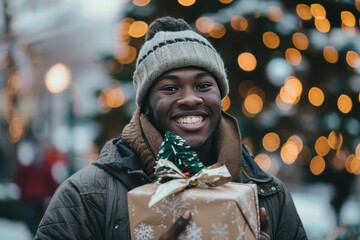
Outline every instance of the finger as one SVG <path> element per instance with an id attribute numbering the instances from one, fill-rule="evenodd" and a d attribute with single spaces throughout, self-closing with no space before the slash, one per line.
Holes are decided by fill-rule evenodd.
<path id="1" fill-rule="evenodd" d="M 267 212 L 265 208 L 263 207 L 261 208 L 260 209 L 260 240 L 270 240 L 270 235 L 269 237 L 270 231 L 268 225 L 268 221 Z"/>
<path id="2" fill-rule="evenodd" d="M 177 239 L 177 238 L 184 230 L 189 222 L 191 218 L 191 212 L 188 210 L 186 210 L 180 218 L 178 218 L 168 231 L 163 234 L 160 238 L 160 240 Z"/>
<path id="3" fill-rule="evenodd" d="M 263 207 L 261 208 L 260 209 L 260 230 L 263 231 L 267 232 L 268 230 L 268 221 L 266 209 Z"/>

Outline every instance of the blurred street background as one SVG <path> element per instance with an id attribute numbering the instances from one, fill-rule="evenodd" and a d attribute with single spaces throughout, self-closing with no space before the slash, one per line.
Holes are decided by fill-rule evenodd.
<path id="1" fill-rule="evenodd" d="M 65 179 L 79 169 L 95 160 L 106 141 L 119 135 L 135 109 L 132 75 L 138 51 L 143 42 L 149 23 L 159 17 L 168 15 L 185 19 L 200 33 L 209 39 L 224 59 L 230 83 L 230 93 L 223 101 L 223 109 L 238 118 L 243 140 L 250 148 L 261 168 L 283 180 L 291 191 L 297 208 L 310 239 L 360 239 L 360 0 L 333 0 L 321 1 L 299 0 L 155 0 L 0 0 L 0 239 L 28 240 L 32 238 L 43 212 L 56 188 Z"/>

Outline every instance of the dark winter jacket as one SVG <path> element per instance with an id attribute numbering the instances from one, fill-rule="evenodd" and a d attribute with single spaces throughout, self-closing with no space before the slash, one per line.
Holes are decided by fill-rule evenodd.
<path id="1" fill-rule="evenodd" d="M 128 211 L 126 206 L 127 196 L 123 194 L 126 190 L 124 186 L 135 187 L 150 182 L 149 178 L 140 170 L 139 160 L 134 152 L 120 139 L 115 139 L 108 142 L 103 149 L 97 161 L 93 164 L 85 167 L 63 182 L 54 195 L 46 212 L 39 226 L 35 239 L 47 239 L 51 240 L 62 239 L 84 239 L 89 240 L 94 239 L 98 240 L 105 239 L 105 232 L 109 224 L 109 219 L 104 219 L 107 206 L 115 215 L 115 222 L 112 229 L 113 239 L 126 239 L 118 234 L 125 232 L 129 232 Z M 237 181 L 245 183 L 257 183 L 260 207 L 265 207 L 268 214 L 271 235 L 271 239 L 278 240 L 307 239 L 305 231 L 296 210 L 291 195 L 278 178 L 269 176 L 260 169 L 247 149 L 243 147 L 242 169 Z M 114 177 L 115 187 L 125 191 L 117 191 L 117 202 L 106 205 L 107 196 L 114 192 L 107 192 L 107 185 L 108 173 Z"/>

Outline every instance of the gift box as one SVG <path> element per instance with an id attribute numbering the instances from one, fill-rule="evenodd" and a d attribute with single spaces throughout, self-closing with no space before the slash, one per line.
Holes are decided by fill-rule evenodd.
<path id="1" fill-rule="evenodd" d="M 190 240 L 204 239 L 208 240 L 215 239 L 219 240 L 224 239 L 242 239 L 251 240 L 259 239 L 260 228 L 259 209 L 256 185 L 230 182 L 223 185 L 215 187 L 202 188 L 198 187 L 188 188 L 180 192 L 174 193 L 163 198 L 149 208 L 149 201 L 160 185 L 155 183 L 143 185 L 128 192 L 128 198 L 129 216 L 131 231 L 131 236 L 134 240 L 157 239 L 171 227 L 171 226 L 183 213 L 187 209 L 191 211 L 192 217 L 189 223 L 179 239 L 192 239 Z"/>

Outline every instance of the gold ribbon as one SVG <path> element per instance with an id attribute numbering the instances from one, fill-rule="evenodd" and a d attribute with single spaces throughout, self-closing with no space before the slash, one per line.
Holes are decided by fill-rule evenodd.
<path id="1" fill-rule="evenodd" d="M 184 175 L 171 161 L 164 159 L 159 159 L 155 168 L 155 173 L 157 177 L 169 177 L 174 179 L 167 182 L 159 185 L 156 191 L 152 196 L 149 203 L 149 207 L 151 207 L 162 199 L 174 193 L 180 192 L 189 187 L 196 187 L 196 186 L 205 188 L 210 187 L 214 187 L 222 185 L 230 181 L 231 179 L 231 175 L 225 165 L 221 163 L 216 163 L 200 171 L 190 178 Z M 161 167 L 167 167 L 170 169 L 162 171 L 158 169 Z"/>

